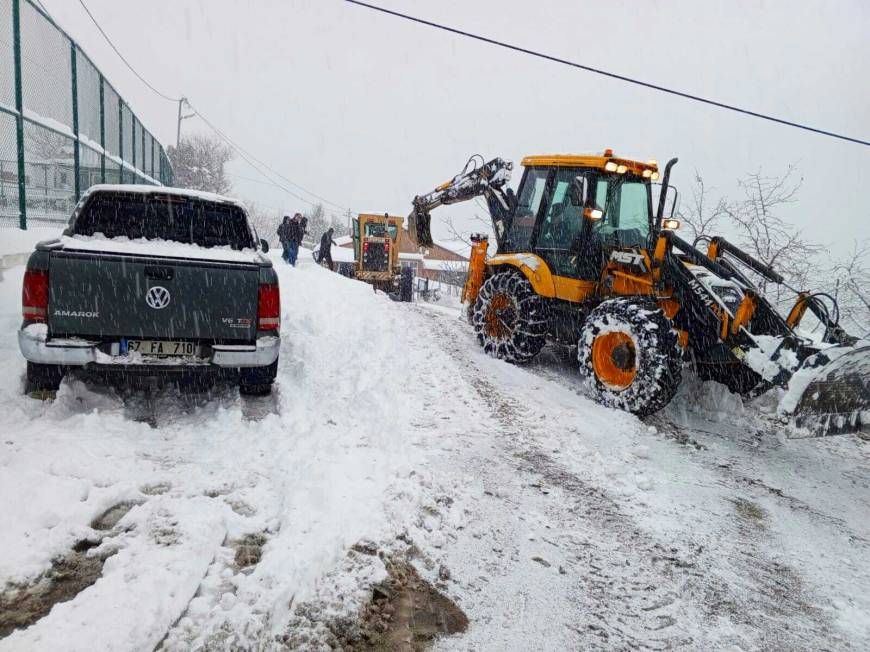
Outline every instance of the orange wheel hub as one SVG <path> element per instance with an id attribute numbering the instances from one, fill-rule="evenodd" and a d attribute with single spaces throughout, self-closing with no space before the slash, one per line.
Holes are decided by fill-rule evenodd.
<path id="1" fill-rule="evenodd" d="M 507 294 L 500 292 L 493 295 L 488 303 L 485 315 L 486 328 L 485 328 L 487 335 L 496 338 L 504 338 L 511 334 L 513 322 L 513 302 Z"/>
<path id="2" fill-rule="evenodd" d="M 624 389 L 631 385 L 637 373 L 636 364 L 636 354 L 634 342 L 630 336 L 621 332 L 610 332 L 596 337 L 592 345 L 592 365 L 597 378 L 606 385 L 615 389 Z"/>

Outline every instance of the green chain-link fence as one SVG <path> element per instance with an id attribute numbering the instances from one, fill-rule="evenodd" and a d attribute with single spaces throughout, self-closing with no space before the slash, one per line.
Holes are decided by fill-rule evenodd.
<path id="1" fill-rule="evenodd" d="M 0 0 L 0 226 L 18 226 L 23 229 L 30 223 L 44 221 L 66 221 L 82 193 L 93 184 L 102 183 L 172 185 L 172 170 L 166 152 L 76 43 L 30 0 Z"/>

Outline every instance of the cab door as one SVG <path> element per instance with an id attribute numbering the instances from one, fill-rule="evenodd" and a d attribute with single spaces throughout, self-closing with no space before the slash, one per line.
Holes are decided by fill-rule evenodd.
<path id="1" fill-rule="evenodd" d="M 556 298 L 574 302 L 583 301 L 595 291 L 601 268 L 599 264 L 592 264 L 581 255 L 584 239 L 588 238 L 588 226 L 584 226 L 583 208 L 571 192 L 576 177 L 584 174 L 583 169 L 558 167 L 553 170 L 548 183 L 546 198 L 540 209 L 534 236 L 534 252 L 545 260 L 554 278 Z"/>

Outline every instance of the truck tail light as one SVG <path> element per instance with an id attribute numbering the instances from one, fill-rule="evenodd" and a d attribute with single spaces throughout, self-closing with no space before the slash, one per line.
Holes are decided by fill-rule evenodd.
<path id="1" fill-rule="evenodd" d="M 22 292 L 22 313 L 25 321 L 45 322 L 47 318 L 48 300 L 48 270 L 27 269 L 24 276 Z"/>
<path id="2" fill-rule="evenodd" d="M 259 284 L 258 301 L 258 330 L 279 330 L 280 326 L 280 297 L 279 286 L 276 284 Z"/>
<path id="3" fill-rule="evenodd" d="M 384 249 L 385 253 L 389 253 L 390 249 L 390 241 L 388 240 L 387 239 L 384 243 Z"/>
<path id="4" fill-rule="evenodd" d="M 368 251 L 369 247 L 369 242 L 367 241 L 366 240 L 363 244 L 363 251 L 366 252 Z"/>

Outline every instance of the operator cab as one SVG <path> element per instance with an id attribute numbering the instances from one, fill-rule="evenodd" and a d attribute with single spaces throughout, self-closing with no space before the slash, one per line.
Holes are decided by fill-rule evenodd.
<path id="1" fill-rule="evenodd" d="M 517 195 L 517 204 L 500 253 L 521 252 L 534 252 L 546 261 L 554 275 L 591 280 L 597 279 L 601 271 L 601 258 L 614 249 L 631 248 L 648 249 L 655 222 L 652 208 L 651 185 L 659 176 L 657 162 L 642 163 L 614 157 L 609 149 L 601 156 L 549 155 L 527 157 L 523 160 L 524 172 Z"/>

